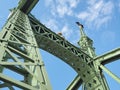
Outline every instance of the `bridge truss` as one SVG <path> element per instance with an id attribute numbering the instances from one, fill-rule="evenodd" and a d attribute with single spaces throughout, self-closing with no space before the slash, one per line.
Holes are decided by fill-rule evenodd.
<path id="1" fill-rule="evenodd" d="M 117 49 L 107 53 L 101 56 L 96 56 L 94 52 L 94 48 L 92 46 L 92 40 L 84 33 L 83 29 L 84 28 L 79 25 L 81 34 L 81 39 L 79 42 L 79 46 L 80 44 L 81 48 L 79 48 L 73 45 L 62 37 L 57 34 L 53 32 L 39 21 L 32 15 L 31 16 L 30 12 L 39 0 L 21 0 L 16 8 L 12 9 L 11 14 L 8 19 L 1 32 L 0 33 L 0 80 L 2 83 L 0 84 L 0 88 L 8 87 L 11 90 L 16 90 L 13 86 L 26 90 L 52 90 L 45 68 L 45 66 L 43 62 L 39 53 L 39 49 L 42 49 L 54 55 L 72 67 L 78 74 L 71 84 L 68 86 L 67 90 L 77 90 L 81 85 L 83 86 L 82 90 L 109 90 L 109 87 L 103 74 L 103 71 L 107 73 L 114 79 L 119 83 L 120 83 L 120 79 L 110 71 L 103 65 L 105 65 L 114 61 L 120 59 L 120 48 Z M 9 76 L 4 73 L 5 70 L 9 70 L 17 74 L 23 78 L 20 80 L 17 79 Z"/>

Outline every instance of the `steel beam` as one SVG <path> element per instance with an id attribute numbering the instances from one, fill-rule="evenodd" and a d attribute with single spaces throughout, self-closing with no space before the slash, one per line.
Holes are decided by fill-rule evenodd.
<path id="1" fill-rule="evenodd" d="M 53 32 L 41 23 L 34 17 L 29 16 L 31 17 L 29 17 L 31 24 L 32 28 L 38 44 L 39 48 L 44 49 L 46 51 L 47 51 L 52 54 L 58 57 L 69 65 L 78 73 L 82 80 L 85 85 L 85 88 L 88 90 L 100 89 L 101 90 L 110 90 L 108 89 L 107 89 L 105 84 L 101 78 L 102 77 L 100 73 L 101 72 L 96 71 L 94 66 L 92 62 L 93 60 L 94 59 L 89 56 L 89 55 L 84 52 L 79 48 L 75 46 L 70 43 L 64 38 L 60 36 Z"/>
<path id="2" fill-rule="evenodd" d="M 81 86 L 83 82 L 79 75 L 77 75 L 70 85 L 68 87 L 66 90 L 78 90 L 80 86 Z"/>
<path id="3" fill-rule="evenodd" d="M 8 87 L 9 89 L 10 90 L 15 90 L 12 85 L 11 85 L 7 83 L 2 83 L 1 85 L 0 83 L 0 88 Z"/>
<path id="4" fill-rule="evenodd" d="M 31 10 L 32 10 L 39 0 L 20 0 L 19 3 L 18 7 L 16 8 L 19 9 L 26 14 L 29 14 Z"/>
<path id="5" fill-rule="evenodd" d="M 29 85 L 24 83 L 11 78 L 1 73 L 0 74 L 0 80 L 1 80 L 8 83 L 16 86 L 23 89 L 28 90 L 37 90 L 37 89 Z"/>
<path id="6" fill-rule="evenodd" d="M 51 87 L 48 80 L 47 75 L 45 71 L 44 65 L 42 62 L 40 57 L 38 48 L 41 48 L 58 57 L 71 66 L 78 74 L 77 76 L 67 89 L 68 90 L 74 90 L 78 89 L 80 85 L 85 84 L 82 86 L 84 86 L 83 90 L 109 90 L 104 82 L 104 78 L 101 72 L 101 68 L 105 71 L 117 81 L 120 83 L 120 79 L 113 74 L 106 68 L 103 65 L 111 62 L 117 60 L 115 59 L 120 59 L 120 48 L 117 49 L 103 55 L 95 58 L 91 58 L 89 54 L 84 52 L 84 51 L 68 42 L 66 39 L 55 33 L 42 24 L 34 17 L 32 15 L 28 17 L 27 15 L 29 14 L 38 1 L 39 0 L 21 0 L 17 8 L 12 11 L 14 12 L 11 16 L 6 24 L 3 29 L 3 31 L 1 34 L 0 41 L 0 49 L 5 52 L 1 52 L 2 54 L 0 60 L 1 69 L 3 69 L 3 67 L 10 67 L 10 71 L 11 70 L 18 73 L 24 74 L 24 71 L 27 71 L 24 82 L 18 81 L 3 74 L 1 70 L 0 76 L 0 80 L 1 80 L 6 83 L 6 82 L 10 84 L 12 86 L 16 86 L 23 89 L 28 90 L 38 90 L 36 89 L 45 90 L 51 90 Z M 8 54 L 11 60 L 12 58 L 14 62 L 7 62 L 8 57 L 7 56 Z M 19 59 L 22 57 L 23 61 Z M 16 66 L 20 66 L 20 68 L 19 68 Z M 4 85 L 8 86 L 9 85 L 5 84 Z M 12 68 L 16 67 L 15 69 Z M 95 63 L 98 62 L 98 64 Z"/>
<path id="7" fill-rule="evenodd" d="M 104 71 L 109 75 L 120 84 L 120 78 L 118 77 L 105 67 L 106 66 L 100 65 L 100 68 Z"/>
<path id="8" fill-rule="evenodd" d="M 30 25 L 30 23 L 27 15 L 20 10 L 19 9 L 15 9 L 12 11 L 12 15 L 9 18 L 7 22 L 4 26 L 3 29 L 0 34 L 0 49 L 2 50 L 0 56 L 1 54 L 0 63 L 0 70 L 1 68 L 0 75 L 0 79 L 1 81 L 9 83 L 12 86 L 16 86 L 22 89 L 27 90 L 52 90 L 48 79 L 47 74 L 45 70 L 44 64 L 41 58 L 34 35 Z M 6 70 L 11 71 L 16 75 L 17 73 L 24 77 L 22 80 L 17 80 L 5 75 L 4 75 L 3 71 Z M 15 42 L 17 43 L 14 43 Z M 24 82 L 21 82 L 22 81 Z"/>
<path id="9" fill-rule="evenodd" d="M 98 56 L 93 60 L 96 61 L 103 64 L 104 65 L 117 60 L 120 59 L 120 48 L 118 48 L 116 49 L 111 51 L 100 56 Z"/>

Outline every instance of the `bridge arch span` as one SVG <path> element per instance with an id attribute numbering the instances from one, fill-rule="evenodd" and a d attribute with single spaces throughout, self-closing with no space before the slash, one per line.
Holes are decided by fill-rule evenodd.
<path id="1" fill-rule="evenodd" d="M 86 84 L 87 90 L 92 90 L 97 87 L 99 89 L 97 90 L 101 89 L 99 90 L 104 90 L 102 85 L 101 82 L 97 76 L 95 71 L 92 67 L 94 66 L 92 62 L 93 60 L 93 58 L 92 58 L 81 50 L 80 48 L 76 47 L 70 43 L 62 37 L 53 32 L 38 21 L 35 17 L 31 16 L 29 16 L 29 18 L 31 25 L 33 31 L 37 42 L 38 43 L 38 47 L 54 55 L 59 58 L 66 63 L 72 67 L 79 75 L 82 81 Z"/>

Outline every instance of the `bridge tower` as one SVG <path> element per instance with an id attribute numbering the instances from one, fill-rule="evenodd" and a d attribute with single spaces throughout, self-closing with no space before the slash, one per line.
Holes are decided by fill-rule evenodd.
<path id="1" fill-rule="evenodd" d="M 80 35 L 81 37 L 78 43 L 80 47 L 84 52 L 88 54 L 92 57 L 93 57 L 97 56 L 95 54 L 95 48 L 93 46 L 93 40 L 88 37 L 85 33 L 83 29 L 84 29 L 84 26 L 78 22 L 75 23 L 79 26 L 80 30 Z"/>
<path id="2" fill-rule="evenodd" d="M 2 29 L 1 33 L 0 34 L 0 74 L 0 80 L 2 81 L 0 85 L 0 88 L 4 88 L 6 87 L 10 89 L 11 90 L 16 90 L 14 87 L 14 86 L 25 90 L 52 90 L 48 78 L 46 71 L 44 66 L 45 66 L 40 55 L 38 47 L 34 34 L 33 34 L 28 15 L 32 9 L 38 1 L 39 0 L 21 0 L 17 8 L 12 9 L 9 17 L 8 20 Z M 18 75 L 17 78 L 18 78 L 16 81 L 16 78 L 12 77 L 10 77 L 10 75 L 5 74 L 5 70 L 13 72 Z M 19 80 L 19 78 L 18 77 L 23 77 Z"/>
<path id="3" fill-rule="evenodd" d="M 53 32 L 48 28 L 44 25 L 31 14 L 30 13 L 34 6 L 37 4 L 38 0 L 20 0 L 19 5 L 15 8 L 11 10 L 11 13 L 6 23 L 3 27 L 1 32 L 0 33 L 0 88 L 4 88 L 6 87 L 10 90 L 15 90 L 17 87 L 23 90 L 52 90 L 45 68 L 45 66 L 43 62 L 39 52 L 39 48 L 44 50 L 54 55 L 72 67 L 78 74 L 71 84 L 68 86 L 67 90 L 77 90 L 81 85 L 83 86 L 82 90 L 109 90 L 106 80 L 103 74 L 103 70 L 107 73 L 114 79 L 119 83 L 120 83 L 120 79 L 105 67 L 104 65 L 114 61 L 120 59 L 120 48 L 114 50 L 105 54 L 100 56 L 96 56 L 93 45 L 93 41 L 85 34 L 83 29 L 83 25 L 78 22 L 77 23 L 80 28 L 81 38 L 79 42 L 80 48 L 77 47 L 73 45 L 64 38 L 57 34 Z M 6 70 L 10 71 L 11 74 L 6 73 Z M 12 76 L 13 71 L 17 76 L 17 79 L 14 74 Z"/>
<path id="4" fill-rule="evenodd" d="M 80 45 L 80 49 L 90 56 L 90 57 L 95 58 L 96 56 L 95 52 L 95 48 L 93 46 L 93 40 L 89 38 L 86 34 L 84 30 L 84 27 L 81 23 L 77 22 L 76 23 L 78 26 L 80 30 L 80 40 L 78 42 L 79 47 Z M 75 90 L 79 89 L 80 83 L 80 77 L 78 74 L 75 79 L 73 81 L 69 86 L 67 89 L 68 90 L 72 90 L 70 89 Z M 102 77 L 100 78 L 104 80 L 102 80 L 103 83 L 101 84 L 104 84 L 105 88 L 105 90 L 109 90 L 109 88 L 105 79 L 103 75 Z M 83 82 L 82 86 L 82 90 L 86 90 L 87 87 L 86 86 L 84 82 Z M 100 75 L 99 69 L 98 72 L 96 68 L 96 73 L 97 71 Z M 89 62 L 88 60 L 86 63 Z"/>

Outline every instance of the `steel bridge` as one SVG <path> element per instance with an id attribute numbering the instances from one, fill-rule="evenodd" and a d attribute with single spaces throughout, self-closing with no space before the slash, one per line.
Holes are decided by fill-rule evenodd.
<path id="1" fill-rule="evenodd" d="M 0 83 L 0 88 L 8 87 L 11 90 L 15 90 L 14 86 L 26 90 L 52 90 L 52 88 L 46 72 L 44 63 L 43 62 L 39 53 L 39 49 L 42 49 L 50 53 L 59 58 L 66 63 L 72 67 L 78 74 L 71 84 L 65 89 L 68 90 L 77 90 L 82 84 L 82 89 L 85 90 L 109 90 L 109 87 L 103 74 L 103 70 L 107 73 L 114 79 L 119 83 L 120 83 L 120 78 L 115 75 L 104 66 L 105 65 L 114 61 L 120 59 L 120 48 L 118 48 L 105 54 L 100 56 L 96 56 L 94 51 L 94 47 L 92 46 L 93 42 L 84 32 L 83 28 L 80 23 L 77 22 L 78 25 L 80 29 L 81 37 L 80 41 L 77 43 L 81 46 L 79 48 L 73 45 L 65 39 L 48 28 L 44 25 L 31 14 L 30 13 L 33 8 L 37 4 L 38 0 L 21 0 L 16 8 L 12 9 L 11 14 L 8 19 L 1 32 L 0 33 L 0 81 L 2 81 L 1 85 Z M 18 80 L 7 75 L 3 73 L 5 69 L 8 69 L 24 77 L 24 79 L 22 80 Z"/>

